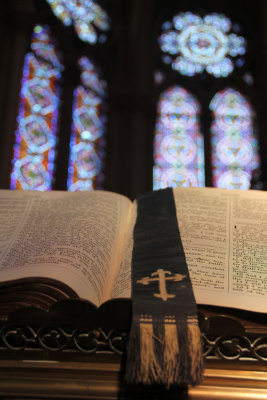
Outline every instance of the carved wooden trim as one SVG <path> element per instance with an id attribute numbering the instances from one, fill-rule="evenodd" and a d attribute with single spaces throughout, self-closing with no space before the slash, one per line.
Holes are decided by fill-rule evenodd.
<path id="1" fill-rule="evenodd" d="M 88 312 L 88 327 L 84 323 L 85 318 L 81 318 L 83 324 L 74 328 L 58 323 L 58 319 L 54 316 L 50 320 L 46 315 L 45 323 L 34 324 L 32 317 L 27 321 L 19 314 L 0 325 L 0 398 L 5 400 L 46 399 L 72 400 L 83 399 L 102 399 L 106 400 L 138 397 L 134 389 L 126 388 L 122 380 L 127 331 L 116 327 L 104 327 L 99 329 L 97 324 L 92 322 Z M 202 333 L 206 367 L 202 384 L 188 389 L 187 399 L 198 400 L 258 400 L 267 399 L 267 325 L 264 320 L 261 324 L 254 321 L 244 321 L 231 315 L 200 311 L 199 320 Z M 162 399 L 171 398 L 181 398 L 176 389 L 171 389 L 172 393 L 162 392 Z M 142 398 L 152 398 L 150 392 Z"/>
<path id="2" fill-rule="evenodd" d="M 5 324 L 0 330 L 0 353 L 3 352 L 11 351 L 10 355 L 15 352 L 28 351 L 47 351 L 52 353 L 59 352 L 65 353 L 76 352 L 84 354 L 105 353 L 107 352 L 121 355 L 125 352 L 127 337 L 127 332 L 123 332 L 117 329 L 97 329 L 89 328 L 65 329 L 56 325 L 43 327 L 36 329 L 27 324 Z M 243 360 L 253 360 L 267 363 L 267 333 L 245 332 L 245 328 L 234 319 L 227 317 L 216 317 L 215 328 L 211 329 L 207 328 L 213 323 L 212 318 L 205 318 L 206 327 L 202 325 L 202 332 L 204 355 L 205 359 L 221 359 L 230 361 Z M 226 328 L 226 334 L 220 334 L 221 331 L 216 326 L 225 324 Z"/>

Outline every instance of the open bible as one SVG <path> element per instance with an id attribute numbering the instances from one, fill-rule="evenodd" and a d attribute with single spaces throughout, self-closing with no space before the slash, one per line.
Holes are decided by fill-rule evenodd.
<path id="1" fill-rule="evenodd" d="M 118 194 L 102 191 L 80 192 L 29 192 L 0 190 L 0 314 L 5 315 L 17 308 L 31 305 L 46 309 L 56 301 L 74 297 L 88 300 L 98 307 L 107 300 L 131 297 L 131 265 L 133 246 L 133 231 L 137 214 L 137 204 Z M 200 304 L 239 308 L 259 312 L 266 312 L 267 288 L 267 193 L 259 191 L 230 191 L 212 188 L 177 188 L 173 190 L 179 228 L 196 300 Z"/>

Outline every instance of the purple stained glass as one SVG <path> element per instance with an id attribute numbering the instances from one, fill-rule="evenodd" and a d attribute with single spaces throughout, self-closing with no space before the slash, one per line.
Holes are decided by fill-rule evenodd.
<path id="1" fill-rule="evenodd" d="M 106 40 L 106 36 L 104 32 L 108 31 L 110 28 L 109 18 L 104 9 L 99 6 L 95 0 L 47 0 L 56 16 L 67 26 L 74 24 L 74 27 L 80 39 L 91 44 L 97 43 L 97 41 L 102 42 Z"/>
<path id="2" fill-rule="evenodd" d="M 210 104 L 210 108 L 213 114 L 213 121 L 211 127 L 213 185 L 216 187 L 231 189 L 249 189 L 253 171 L 259 167 L 258 143 L 253 131 L 253 125 L 254 113 L 250 104 L 241 93 L 231 88 L 228 88 L 215 95 Z"/>
<path id="3" fill-rule="evenodd" d="M 82 57 L 79 61 L 79 65 L 81 69 L 81 85 L 77 87 L 74 94 L 73 120 L 70 147 L 70 155 L 68 177 L 67 187 L 69 191 L 76 191 L 96 189 L 102 188 L 103 176 L 103 165 L 105 138 L 104 136 L 105 118 L 104 110 L 105 104 L 106 82 L 100 79 L 98 71 L 91 61 L 87 57 Z"/>
<path id="4" fill-rule="evenodd" d="M 60 58 L 54 45 L 52 36 L 48 27 L 36 25 L 32 37 L 32 51 L 27 54 L 25 58 L 21 88 L 19 111 L 12 164 L 13 164 L 11 175 L 11 189 L 35 190 L 50 190 L 52 185 L 56 140 L 56 134 L 59 94 L 58 81 L 61 75 L 62 66 L 60 62 Z"/>
<path id="5" fill-rule="evenodd" d="M 193 76 L 204 71 L 216 77 L 226 77 L 234 70 L 234 61 L 232 58 L 245 54 L 246 50 L 246 43 L 244 38 L 233 33 L 229 33 L 232 27 L 231 21 L 224 15 L 215 13 L 209 14 L 202 18 L 194 13 L 186 12 L 174 16 L 172 23 L 163 24 L 163 32 L 159 38 L 159 44 L 163 54 L 163 61 L 171 65 L 173 69 L 179 71 L 182 75 Z M 236 66 L 242 66 L 240 57 L 236 62 Z"/>
<path id="6" fill-rule="evenodd" d="M 199 131 L 199 123 L 198 116 L 200 109 L 199 105 L 196 99 L 182 87 L 172 87 L 162 93 L 159 100 L 157 112 L 157 117 L 154 144 L 154 159 L 153 182 L 153 188 L 157 189 L 169 186 L 173 187 L 180 186 L 204 186 L 204 145 L 203 138 Z"/>

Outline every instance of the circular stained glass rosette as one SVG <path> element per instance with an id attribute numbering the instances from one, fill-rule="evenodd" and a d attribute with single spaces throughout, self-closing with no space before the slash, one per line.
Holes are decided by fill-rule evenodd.
<path id="1" fill-rule="evenodd" d="M 175 135 L 169 135 L 164 138 L 161 144 L 160 148 L 160 152 L 162 156 L 165 160 L 171 164 L 175 165 L 179 164 L 184 165 L 188 164 L 192 162 L 196 156 L 197 150 L 196 146 L 191 138 L 186 136 L 180 138 Z"/>
<path id="2" fill-rule="evenodd" d="M 161 168 L 154 167 L 154 184 L 153 186 L 155 190 L 158 189 L 168 187 L 185 187 L 198 186 L 198 183 L 195 174 L 189 170 L 185 168 L 176 169 L 174 168 L 170 168 L 166 170 L 162 170 Z"/>
<path id="3" fill-rule="evenodd" d="M 186 28 L 180 33 L 179 38 L 180 51 L 182 56 L 190 61 L 195 64 L 199 64 L 205 66 L 212 64 L 219 63 L 226 56 L 227 52 L 227 36 L 222 31 L 211 25 L 205 24 L 201 24 L 197 26 L 191 25 Z"/>
<path id="4" fill-rule="evenodd" d="M 250 188 L 250 183 L 251 175 L 248 173 L 242 170 L 230 170 L 223 173 L 218 177 L 217 184 L 216 186 L 219 188 L 229 189 L 233 189 L 246 190 Z"/>
<path id="5" fill-rule="evenodd" d="M 218 158 L 226 165 L 237 165 L 243 167 L 247 166 L 251 162 L 253 155 L 253 150 L 251 144 L 245 139 L 240 137 L 234 140 L 230 137 L 226 137 L 219 141 L 216 149 Z"/>
<path id="6" fill-rule="evenodd" d="M 186 13 L 181 13 L 174 17 L 170 29 L 164 32 L 159 38 L 159 44 L 162 52 L 169 54 L 170 60 L 164 55 L 165 62 L 171 63 L 173 69 L 179 71 L 181 74 L 191 76 L 204 71 L 216 77 L 226 77 L 234 70 L 234 64 L 231 58 L 245 54 L 246 50 L 246 43 L 244 38 L 233 33 L 229 33 L 231 26 L 231 21 L 223 15 L 214 13 L 206 15 L 204 18 L 192 13 L 188 12 Z M 166 24 L 163 24 L 164 29 Z"/>

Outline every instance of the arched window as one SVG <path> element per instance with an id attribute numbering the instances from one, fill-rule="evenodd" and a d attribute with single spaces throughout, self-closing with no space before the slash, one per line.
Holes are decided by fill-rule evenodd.
<path id="1" fill-rule="evenodd" d="M 102 174 L 104 151 L 104 133 L 105 115 L 104 111 L 105 101 L 105 81 L 101 80 L 96 68 L 90 60 L 86 57 L 82 57 L 79 61 L 79 65 L 81 70 L 81 80 L 82 84 L 75 89 L 74 96 L 73 119 L 72 130 L 70 144 L 70 156 L 68 172 L 68 179 L 67 188 L 71 191 L 98 189 L 102 187 L 103 176 Z"/>
<path id="2" fill-rule="evenodd" d="M 213 113 L 213 121 L 211 126 L 211 130 L 213 181 L 213 186 L 230 189 L 249 189 L 253 171 L 259 167 L 258 144 L 253 132 L 253 121 L 254 113 L 250 104 L 241 93 L 230 88 L 228 88 L 217 93 L 212 100 L 210 104 L 210 108 Z"/>
<path id="3" fill-rule="evenodd" d="M 41 25 L 35 26 L 31 41 L 31 51 L 26 55 L 25 60 L 21 90 L 18 121 L 13 156 L 10 188 L 28 190 L 51 190 L 54 186 L 54 182 L 59 181 L 58 176 L 65 181 L 60 183 L 60 188 L 66 188 L 71 191 L 82 190 L 98 189 L 103 187 L 103 177 L 105 145 L 105 111 L 106 83 L 100 76 L 100 72 L 95 61 L 87 56 L 95 45 L 101 45 L 106 39 L 106 33 L 110 26 L 109 19 L 106 12 L 98 5 L 96 0 L 88 2 L 57 0 L 47 0 L 54 14 L 67 26 L 73 24 L 77 35 L 82 42 L 77 46 L 76 40 L 69 31 L 69 37 L 73 42 L 71 57 L 65 53 L 69 50 L 65 47 L 65 52 L 61 57 L 55 43 L 56 38 L 52 35 L 50 27 Z M 55 31 L 61 31 L 61 47 L 64 34 L 62 32 L 67 29 L 56 21 L 50 10 L 46 4 L 51 19 L 56 27 Z M 68 90 L 68 101 L 64 97 L 62 86 L 75 88 L 72 92 Z M 59 164 L 58 157 L 63 154 L 64 173 L 58 168 Z M 76 87 L 73 83 L 77 81 L 78 71 L 80 75 L 80 85 Z M 66 115 L 69 111 L 72 104 L 72 121 Z M 69 162 L 66 162 L 67 153 L 65 143 L 69 146 Z M 61 129 L 61 123 L 66 125 L 65 120 L 70 120 L 66 129 Z M 60 150 L 64 143 L 65 154 Z"/>
<path id="4" fill-rule="evenodd" d="M 59 97 L 59 80 L 61 76 L 62 67 L 59 55 L 53 42 L 52 34 L 47 26 L 36 25 L 34 29 L 31 46 L 32 51 L 26 55 L 24 66 L 17 128 L 16 133 L 12 165 L 11 182 L 10 189 L 37 190 L 51 190 L 55 157 L 57 121 Z"/>
<path id="5" fill-rule="evenodd" d="M 159 100 L 157 114 L 156 130 L 154 144 L 154 157 L 155 163 L 153 177 L 153 185 L 154 189 L 162 188 L 168 186 L 204 186 L 204 153 L 203 138 L 199 131 L 199 125 L 198 116 L 200 108 L 196 99 L 187 91 L 183 88 L 176 86 L 170 88 L 162 93 Z"/>
<path id="6" fill-rule="evenodd" d="M 217 112 L 209 107 L 215 96 L 228 88 L 239 93 L 251 107 L 251 139 L 259 143 L 252 146 L 261 156 L 252 158 L 253 172 L 248 172 L 246 164 L 234 170 L 249 174 L 252 188 L 267 188 L 267 115 L 265 103 L 267 87 L 266 69 L 267 59 L 265 48 L 266 34 L 264 27 L 267 11 L 263 1 L 251 5 L 251 0 L 242 1 L 242 19 L 239 2 L 227 0 L 217 2 L 188 0 L 176 1 L 74 0 L 13 0 L 0 7 L 1 50 L 0 75 L 0 172 L 0 188 L 71 190 L 105 189 L 124 194 L 132 199 L 142 192 L 168 185 L 193 184 L 210 186 L 215 185 L 216 151 L 212 141 Z M 177 139 L 177 121 L 172 124 L 163 120 L 161 106 L 169 91 L 181 88 L 187 92 L 187 107 L 195 116 L 195 126 L 200 136 L 193 144 L 199 149 L 196 164 L 190 160 L 192 148 L 186 153 L 190 129 L 184 117 L 183 124 L 184 140 Z M 47 57 L 48 45 L 34 31 L 35 39 L 30 39 L 36 25 L 48 30 L 51 54 Z M 38 80 L 44 83 L 33 104 L 30 93 Z M 48 64 L 55 76 L 37 76 Z M 34 86 L 28 91 L 20 89 L 28 79 Z M 92 78 L 89 85 L 83 79 L 85 70 Z M 234 164 L 224 164 L 225 172 L 234 169 Z M 50 111 L 44 105 L 44 99 L 50 99 Z M 177 111 L 172 110 L 172 118 L 177 120 Z M 81 59 L 88 61 L 81 66 Z"/>
<path id="7" fill-rule="evenodd" d="M 190 12 L 181 12 L 162 24 L 162 30 L 158 42 L 161 52 L 162 65 L 155 73 L 155 84 L 167 86 L 164 80 L 178 82 L 180 86 L 194 87 L 194 95 L 198 97 L 199 104 L 188 92 L 185 96 L 182 89 L 176 86 L 167 91 L 163 91 L 158 100 L 157 115 L 154 137 L 154 188 L 169 186 L 204 186 L 204 158 L 208 185 L 231 189 L 249 189 L 254 171 L 259 170 L 258 142 L 254 130 L 254 120 L 255 114 L 248 100 L 248 96 L 244 97 L 239 91 L 230 86 L 236 81 L 240 84 L 239 70 L 244 66 L 247 43 L 243 35 L 241 26 L 222 14 L 212 12 L 202 15 Z M 248 88 L 254 78 L 247 71 L 243 76 L 241 85 Z M 202 136 L 198 133 L 200 121 L 205 135 L 205 150 Z M 213 86 L 225 88 L 214 94 Z M 175 100 L 176 95 L 179 101 Z"/>

